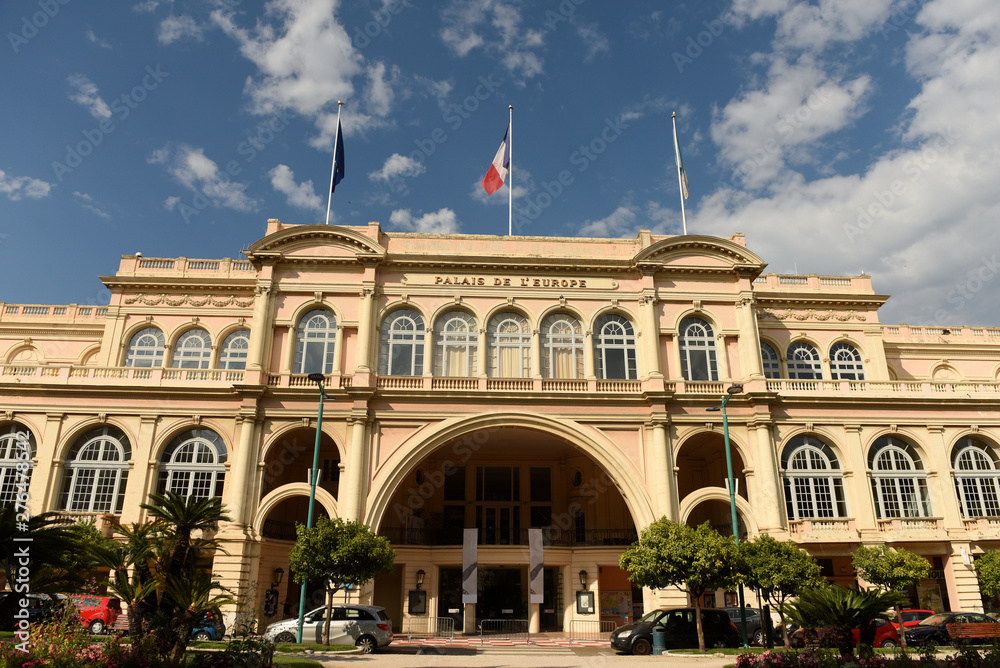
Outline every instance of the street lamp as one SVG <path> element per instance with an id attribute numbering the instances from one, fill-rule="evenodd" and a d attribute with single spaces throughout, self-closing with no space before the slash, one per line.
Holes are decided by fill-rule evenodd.
<path id="1" fill-rule="evenodd" d="M 728 481 L 728 488 L 730 499 L 731 519 L 734 541 L 738 546 L 739 542 L 736 502 L 736 486 L 733 472 L 731 451 L 726 406 L 729 400 L 736 394 L 742 393 L 743 385 L 732 385 L 726 389 L 726 394 L 722 396 L 721 405 L 707 409 L 707 411 L 722 411 L 723 425 Z M 748 648 L 747 628 L 743 586 L 740 582 L 739 589 L 739 601 L 743 647 Z"/>
<path id="2" fill-rule="evenodd" d="M 325 395 L 324 386 L 325 376 L 321 373 L 309 373 L 307 379 L 318 384 L 320 397 L 318 410 L 315 442 L 312 467 L 309 471 L 310 492 L 307 519 L 307 529 L 311 529 L 313 525 L 313 516 L 317 481 L 319 473 L 318 464 L 322 430 L 322 421 Z M 300 591 L 300 596 L 297 633 L 297 642 L 302 644 L 306 595 L 306 581 L 303 581 Z"/>

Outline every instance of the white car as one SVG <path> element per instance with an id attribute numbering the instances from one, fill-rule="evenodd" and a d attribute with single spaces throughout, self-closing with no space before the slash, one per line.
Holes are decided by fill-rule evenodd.
<path id="1" fill-rule="evenodd" d="M 393 638 L 391 621 L 384 608 L 375 606 L 334 604 L 331 615 L 330 644 L 353 644 L 366 653 L 372 652 L 389 645 Z M 325 606 L 308 612 L 304 616 L 303 635 L 302 642 L 307 643 L 322 643 L 326 610 Z M 274 623 L 268 626 L 264 633 L 264 638 L 279 643 L 296 642 L 298 623 L 297 617 Z"/>

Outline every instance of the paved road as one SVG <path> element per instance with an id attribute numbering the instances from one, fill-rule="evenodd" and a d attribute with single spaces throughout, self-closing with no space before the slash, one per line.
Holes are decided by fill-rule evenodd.
<path id="1" fill-rule="evenodd" d="M 719 668 L 735 662 L 736 656 L 698 655 L 670 655 L 659 657 L 636 657 L 618 654 L 609 648 L 590 648 L 560 647 L 544 648 L 521 646 L 494 648 L 431 646 L 391 646 L 375 654 L 367 655 L 353 654 L 327 658 L 317 654 L 311 657 L 330 667 L 341 666 L 404 668 L 451 666 L 461 667 L 516 668 L 556 668 L 580 666 L 589 667 L 647 665 L 667 665 L 671 668 Z"/>

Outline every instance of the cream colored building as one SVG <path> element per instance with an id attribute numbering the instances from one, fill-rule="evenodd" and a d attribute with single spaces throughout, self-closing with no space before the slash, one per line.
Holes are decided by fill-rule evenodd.
<path id="1" fill-rule="evenodd" d="M 572 620 L 621 621 L 645 608 L 684 600 L 672 592 L 633 591 L 617 564 L 622 550 L 656 517 L 730 528 L 721 414 L 709 411 L 733 383 L 744 387 L 728 404 L 741 533 L 795 540 L 821 560 L 828 577 L 853 584 L 849 553 L 859 545 L 887 543 L 922 554 L 933 562 L 933 575 L 913 592 L 914 605 L 979 611 L 983 606 L 971 560 L 1000 544 L 1000 328 L 885 326 L 877 313 L 887 297 L 874 293 L 869 278 L 765 274 L 765 262 L 746 247 L 744 238 L 639 235 L 635 240 L 383 233 L 380 227 L 294 226 L 272 220 L 241 261 L 123 256 L 116 275 L 101 278 L 112 294 L 109 306 L 0 304 L 0 492 L 0 500 L 9 501 L 13 433 L 27 432 L 36 450 L 30 489 L 32 510 L 138 521 L 146 495 L 162 489 L 221 497 L 234 520 L 219 530 L 227 552 L 214 557 L 214 570 L 229 587 L 263 597 L 280 567 L 279 601 L 298 607 L 287 558 L 296 522 L 305 522 L 319 393 L 308 372 L 324 373 L 326 391 L 316 508 L 328 515 L 361 520 L 391 539 L 398 554 L 396 572 L 349 596 L 385 605 L 398 628 L 407 616 L 450 617 L 470 631 L 480 618 L 529 618 L 532 630 L 569 630 Z M 479 604 L 461 604 L 462 528 L 478 528 Z M 544 603 L 527 603 L 527 530 L 544 528 Z M 579 590 L 598 594 L 594 614 L 577 612 Z M 411 609 L 411 591 L 426 591 L 426 611 Z"/>

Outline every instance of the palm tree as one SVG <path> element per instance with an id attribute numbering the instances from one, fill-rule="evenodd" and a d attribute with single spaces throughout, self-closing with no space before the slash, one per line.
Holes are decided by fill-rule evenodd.
<path id="1" fill-rule="evenodd" d="M 217 529 L 219 523 L 231 520 L 223 507 L 220 499 L 213 497 L 185 497 L 175 492 L 168 491 L 163 494 L 153 494 L 149 496 L 151 503 L 141 505 L 152 519 L 162 525 L 165 534 L 173 543 L 168 572 L 175 577 L 180 576 L 184 570 L 195 562 L 200 551 L 204 549 L 217 547 L 217 543 L 210 539 L 192 539 L 193 532 L 201 530 L 203 534 Z"/>
<path id="2" fill-rule="evenodd" d="M 854 660 L 854 643 L 852 629 L 859 628 L 871 623 L 881 614 L 906 599 L 900 593 L 875 590 L 861 591 L 834 585 L 804 591 L 797 600 L 781 607 L 781 613 L 806 630 L 822 627 L 832 627 L 835 643 L 843 659 Z"/>

